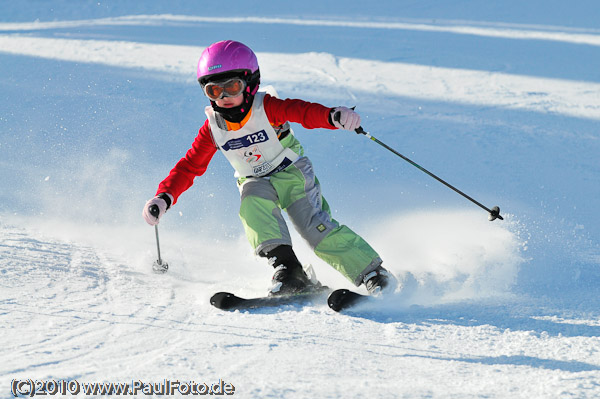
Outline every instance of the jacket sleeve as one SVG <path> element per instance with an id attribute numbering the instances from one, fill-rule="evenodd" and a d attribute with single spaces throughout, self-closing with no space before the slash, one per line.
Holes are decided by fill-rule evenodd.
<path id="1" fill-rule="evenodd" d="M 205 173 L 209 163 L 217 150 L 212 138 L 208 119 L 201 128 L 192 146 L 170 172 L 168 176 L 160 183 L 156 194 L 165 193 L 171 194 L 174 198 L 172 205 L 176 203 L 179 196 L 190 187 L 192 186 L 195 177 L 200 176 Z"/>
<path id="2" fill-rule="evenodd" d="M 283 100 L 266 94 L 263 102 L 266 114 L 270 122 L 275 125 L 280 125 L 286 122 L 292 122 L 299 123 L 304 127 L 308 129 L 320 128 L 331 129 L 337 129 L 329 122 L 329 116 L 331 109 L 320 104 L 308 102 L 297 99 L 287 99 Z"/>

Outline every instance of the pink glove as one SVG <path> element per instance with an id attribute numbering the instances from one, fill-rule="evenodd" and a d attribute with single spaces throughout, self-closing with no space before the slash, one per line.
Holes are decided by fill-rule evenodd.
<path id="1" fill-rule="evenodd" d="M 147 201 L 144 207 L 142 215 L 147 223 L 152 226 L 158 224 L 160 219 L 166 212 L 173 200 L 173 198 L 170 194 L 162 193 L 157 196 Z M 157 217 L 153 216 L 150 212 L 150 208 L 154 205 L 158 206 L 159 213 Z"/>
<path id="2" fill-rule="evenodd" d="M 353 110 L 349 108 L 345 107 L 337 107 L 331 110 L 331 118 L 333 125 L 339 129 L 343 129 L 347 130 L 354 131 L 361 126 L 361 120 L 360 115 Z"/>

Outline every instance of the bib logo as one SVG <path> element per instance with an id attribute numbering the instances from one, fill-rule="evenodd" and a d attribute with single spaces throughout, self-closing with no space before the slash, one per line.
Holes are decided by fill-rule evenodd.
<path id="1" fill-rule="evenodd" d="M 251 164 L 256 163 L 260 161 L 262 157 L 262 155 L 257 145 L 256 145 L 241 151 L 245 162 Z"/>
<path id="2" fill-rule="evenodd" d="M 274 167 L 270 162 L 266 162 L 260 150 L 258 145 L 252 145 L 245 149 L 239 150 L 240 155 L 241 155 L 245 162 L 251 166 L 253 171 L 253 176 L 262 176 L 269 173 Z"/>

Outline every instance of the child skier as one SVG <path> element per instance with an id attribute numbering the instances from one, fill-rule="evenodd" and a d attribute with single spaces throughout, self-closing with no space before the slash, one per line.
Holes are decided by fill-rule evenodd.
<path id="1" fill-rule="evenodd" d="M 321 194 L 321 189 L 310 161 L 289 126 L 288 121 L 299 123 L 306 128 L 343 129 L 353 131 L 360 126 L 360 116 L 348 107 L 328 108 L 322 105 L 295 99 L 282 100 L 264 92 L 258 92 L 260 73 L 256 56 L 250 48 L 239 42 L 228 40 L 215 43 L 204 50 L 199 60 L 197 70 L 198 80 L 211 105 L 205 108 L 207 119 L 189 150 L 159 185 L 156 196 L 147 202 L 142 214 L 148 224 L 155 225 L 164 214 L 193 183 L 194 178 L 203 174 L 217 149 L 221 151 L 234 168 L 241 197 L 239 214 L 249 241 L 258 256 L 268 259 L 269 264 L 275 268 L 269 295 L 286 295 L 301 292 L 316 287 L 304 271 L 292 248 L 290 235 L 280 209 L 285 210 L 296 229 L 318 256 L 337 270 L 357 286 L 364 284 L 371 295 L 377 295 L 383 291 L 392 291 L 396 285 L 396 279 L 381 266 L 382 260 L 369 244 L 350 229 L 331 218 L 329 206 Z M 148 208 L 156 204 L 159 209 L 158 217 L 152 216 Z"/>

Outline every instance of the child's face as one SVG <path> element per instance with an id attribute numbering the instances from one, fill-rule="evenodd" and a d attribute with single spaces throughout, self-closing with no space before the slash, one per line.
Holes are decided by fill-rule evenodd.
<path id="1" fill-rule="evenodd" d="M 217 106 L 220 107 L 225 108 L 229 108 L 236 107 L 242 104 L 243 100 L 243 93 L 242 93 L 235 97 L 226 97 L 219 99 L 215 101 Z"/>

